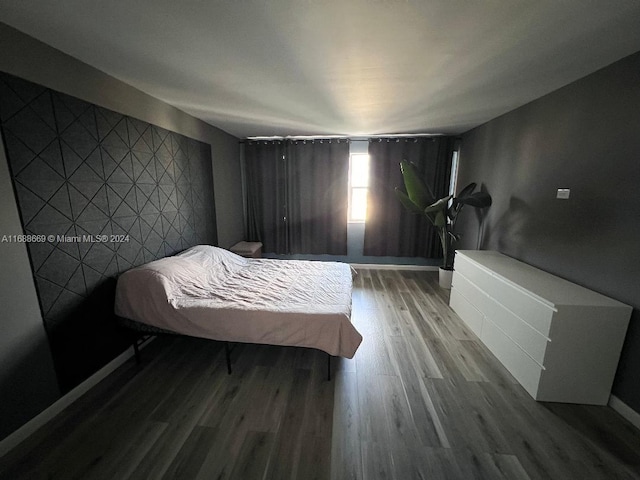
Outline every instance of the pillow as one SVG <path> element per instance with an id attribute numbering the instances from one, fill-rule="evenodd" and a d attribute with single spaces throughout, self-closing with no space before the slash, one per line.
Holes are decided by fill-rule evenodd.
<path id="1" fill-rule="evenodd" d="M 205 245 L 197 245 L 177 255 L 177 257 L 188 259 L 197 263 L 207 270 L 209 276 L 211 281 L 218 283 L 223 281 L 246 266 L 250 260 L 221 248 Z"/>
<path id="2" fill-rule="evenodd" d="M 173 257 L 167 257 L 162 259 L 151 262 L 138 268 L 149 273 L 146 277 L 147 281 L 152 282 L 160 282 L 164 289 L 169 300 L 186 295 L 200 297 L 205 296 L 210 290 L 210 283 L 208 270 L 197 262 L 187 258 Z"/>

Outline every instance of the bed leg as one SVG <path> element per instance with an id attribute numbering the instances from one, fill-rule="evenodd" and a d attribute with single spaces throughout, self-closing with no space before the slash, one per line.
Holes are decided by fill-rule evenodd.
<path id="1" fill-rule="evenodd" d="M 331 355 L 327 354 L 327 381 L 331 381 Z"/>
<path id="2" fill-rule="evenodd" d="M 224 343 L 226 360 L 227 366 L 228 375 L 231 375 L 232 372 L 231 367 L 231 361 L 230 354 L 229 343 L 225 341 Z"/>

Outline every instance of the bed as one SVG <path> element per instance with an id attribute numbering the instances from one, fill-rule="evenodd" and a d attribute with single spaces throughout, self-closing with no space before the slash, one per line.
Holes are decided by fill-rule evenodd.
<path id="1" fill-rule="evenodd" d="M 168 257 L 131 269 L 120 276 L 116 287 L 115 314 L 126 321 L 125 326 L 153 333 L 171 333 L 221 341 L 237 343 L 251 343 L 315 348 L 333 356 L 352 358 L 363 338 L 350 321 L 351 311 L 352 270 L 349 265 L 336 262 L 322 262 L 291 260 L 248 259 L 220 248 L 200 244 L 172 257 Z M 227 350 L 227 361 L 230 372 L 229 354 Z"/>

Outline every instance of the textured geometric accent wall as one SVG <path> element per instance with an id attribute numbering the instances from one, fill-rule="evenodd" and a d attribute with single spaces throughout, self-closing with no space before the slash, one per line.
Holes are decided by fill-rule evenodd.
<path id="1" fill-rule="evenodd" d="M 61 388 L 68 391 L 124 350 L 127 342 L 114 324 L 112 313 L 115 275 L 132 267 L 172 254 L 199 243 L 217 244 L 210 146 L 158 127 L 0 72 L 0 123 L 25 234 L 37 236 L 28 247 L 41 308 Z M 20 232 L 0 232 L 1 236 Z"/>

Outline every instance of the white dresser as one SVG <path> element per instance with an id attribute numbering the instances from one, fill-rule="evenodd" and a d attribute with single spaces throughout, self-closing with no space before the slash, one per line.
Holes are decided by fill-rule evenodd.
<path id="1" fill-rule="evenodd" d="M 632 309 L 631 307 L 494 251 L 456 251 L 450 302 L 452 308 L 535 400 L 602 405 L 607 404 Z"/>

